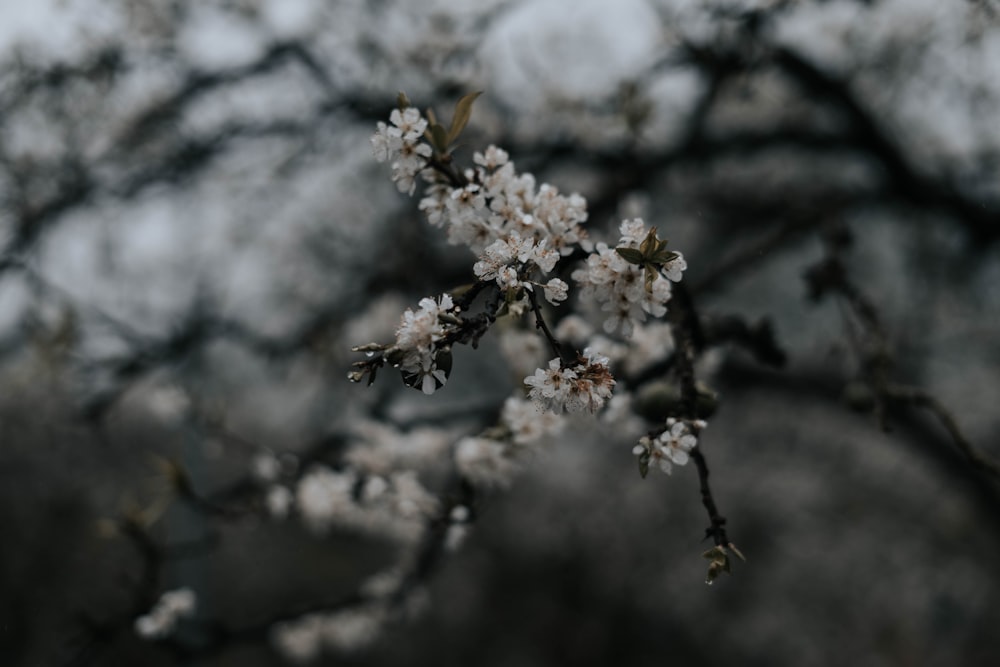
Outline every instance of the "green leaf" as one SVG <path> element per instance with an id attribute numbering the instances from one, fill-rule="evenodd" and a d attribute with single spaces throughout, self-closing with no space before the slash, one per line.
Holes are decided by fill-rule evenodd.
<path id="1" fill-rule="evenodd" d="M 451 126 L 447 134 L 447 143 L 450 144 L 457 138 L 464 129 L 471 117 L 472 106 L 475 101 L 482 93 L 482 91 L 478 91 L 466 95 L 459 99 L 456 105 L 452 120 Z"/>
<path id="2" fill-rule="evenodd" d="M 646 236 L 640 245 L 640 250 L 645 257 L 648 257 L 654 253 L 659 247 L 656 235 L 657 230 L 656 227 L 651 227 Z"/>
<path id="3" fill-rule="evenodd" d="M 638 458 L 639 471 L 642 478 L 646 477 L 648 473 L 651 456 L 649 449 L 647 449 L 641 453 Z"/>
<path id="4" fill-rule="evenodd" d="M 677 258 L 680 255 L 676 252 L 664 250 L 660 250 L 653 255 L 650 259 L 651 262 L 663 265 L 668 263 Z"/>
<path id="5" fill-rule="evenodd" d="M 407 96 L 403 91 L 399 91 L 397 97 L 397 105 L 400 110 L 403 110 L 411 106 L 410 101 Z"/>
<path id="6" fill-rule="evenodd" d="M 439 124 L 431 124 L 429 128 L 431 135 L 431 142 L 433 147 L 438 154 L 445 154 L 447 151 L 448 141 L 445 129 Z"/>
<path id="7" fill-rule="evenodd" d="M 616 247 L 615 250 L 621 257 L 630 263 L 640 265 L 643 263 L 643 256 L 640 251 L 632 248 L 622 247 Z"/>
<path id="8" fill-rule="evenodd" d="M 435 357 L 435 364 L 437 369 L 444 371 L 446 379 L 450 377 L 453 364 L 453 357 L 450 347 L 444 347 L 439 351 Z"/>

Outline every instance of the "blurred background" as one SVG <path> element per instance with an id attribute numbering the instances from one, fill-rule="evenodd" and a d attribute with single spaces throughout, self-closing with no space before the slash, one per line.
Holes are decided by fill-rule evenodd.
<path id="1" fill-rule="evenodd" d="M 981 1 L 491 0 L 464 3 L 433 0 L 39 0 L 0 5 L 0 665 L 284 665 L 290 657 L 274 645 L 273 624 L 347 595 L 393 559 L 393 546 L 346 530 L 320 535 L 267 511 L 262 496 L 274 474 L 292 484 L 310 461 L 335 462 L 372 444 L 425 442 L 447 462 L 450 443 L 489 424 L 517 382 L 489 334 L 479 350 L 458 349 L 449 385 L 427 398 L 385 373 L 371 388 L 347 383 L 353 344 L 390 340 L 402 309 L 470 280 L 472 255 L 446 242 L 372 158 L 369 137 L 403 90 L 416 105 L 447 117 L 460 95 L 483 89 L 456 158 L 463 165 L 490 142 L 506 148 L 520 170 L 588 198 L 591 236 L 614 241 L 619 219 L 642 215 L 688 259 L 687 283 L 702 315 L 769 322 L 788 363 L 775 370 L 734 344 L 715 347 L 700 360 L 699 376 L 720 398 L 703 441 L 716 499 L 747 562 L 709 588 L 704 583 L 705 518 L 693 465 L 640 479 L 630 449 L 641 432 L 584 419 L 532 460 L 509 490 L 482 494 L 466 542 L 420 580 L 420 602 L 361 649 L 322 652 L 315 664 L 394 665 L 843 665 L 1000 665 L 1000 483 L 964 458 L 946 424 L 918 406 L 896 406 L 882 431 L 857 380 L 866 367 L 862 329 L 843 300 L 811 297 L 806 274 L 832 255 L 878 314 L 893 380 L 918 387 L 947 407 L 966 441 L 999 458 L 1000 272 L 1000 3 Z M 143 640 L 131 625 L 166 589 L 194 589 L 199 608 L 172 643 Z"/>

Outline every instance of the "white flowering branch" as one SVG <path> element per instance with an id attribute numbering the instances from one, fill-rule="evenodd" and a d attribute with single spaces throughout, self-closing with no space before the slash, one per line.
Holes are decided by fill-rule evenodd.
<path id="1" fill-rule="evenodd" d="M 554 412 L 595 412 L 604 406 L 617 382 L 609 370 L 609 360 L 586 347 L 582 352 L 562 344 L 547 323 L 534 287 L 543 286 L 546 300 L 555 306 L 568 298 L 568 284 L 557 278 L 543 284 L 532 276 L 550 273 L 562 256 L 575 256 L 574 245 L 586 253 L 586 266 L 572 272 L 584 310 L 599 306 L 604 315 L 603 330 L 629 338 L 647 315 L 662 317 L 673 292 L 671 285 L 680 282 L 687 263 L 680 253 L 667 249 L 667 242 L 639 219 L 622 222 L 620 243 L 613 248 L 601 242 L 593 246 L 578 225 L 586 220 L 585 201 L 576 194 L 564 199 L 552 186 L 542 185 L 535 193 L 533 176 L 517 174 L 506 152 L 494 146 L 473 158 L 478 167 L 459 174 L 454 170 L 448 148 L 468 121 L 473 97 L 460 99 L 448 132 L 433 119 L 425 121 L 401 93 L 398 107 L 390 115 L 391 126 L 381 122 L 371 141 L 376 159 L 390 162 L 398 189 L 413 195 L 417 173 L 430 183 L 429 194 L 419 204 L 433 226 L 447 225 L 449 242 L 466 245 L 480 256 L 472 269 L 479 280 L 471 291 L 473 299 L 489 280 L 508 305 L 524 299 L 533 316 L 535 327 L 556 357 L 523 380 L 538 408 Z M 401 371 L 404 382 L 429 394 L 444 384 L 450 371 L 450 344 L 480 338 L 499 312 L 489 308 L 482 326 L 473 326 L 448 294 L 436 299 L 421 299 L 419 311 L 405 311 L 393 345 L 372 343 L 354 348 L 370 358 L 357 363 L 349 378 L 357 383 L 367 375 L 371 384 L 378 369 L 387 363 Z M 694 360 L 706 344 L 701 324 L 686 290 L 677 289 L 682 306 L 671 322 L 677 347 L 673 361 L 680 386 L 679 418 L 668 415 L 665 425 L 640 439 L 635 451 L 643 477 L 653 462 L 666 473 L 694 457 L 699 471 L 703 501 L 712 523 L 707 532 L 718 548 L 740 554 L 729 540 L 709 488 L 707 462 L 697 447 L 699 433 L 707 426 L 697 413 L 699 391 L 694 376 Z M 502 467 L 504 447 L 487 438 L 466 439 L 459 445 L 459 463 L 493 459 Z M 724 551 L 713 554 L 708 582 L 720 571 L 730 571 Z"/>

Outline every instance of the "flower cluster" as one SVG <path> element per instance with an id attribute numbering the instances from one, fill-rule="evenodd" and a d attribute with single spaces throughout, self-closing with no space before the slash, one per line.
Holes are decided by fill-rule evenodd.
<path id="1" fill-rule="evenodd" d="M 445 294 L 437 301 L 430 298 L 421 299 L 418 311 L 407 309 L 403 314 L 400 325 L 396 332 L 396 342 L 392 350 L 393 359 L 403 373 L 412 377 L 411 385 L 420 387 L 425 394 L 431 394 L 446 382 L 448 369 L 442 368 L 439 359 L 440 350 L 438 344 L 444 338 L 446 327 L 441 320 L 441 315 L 452 312 L 454 305 L 450 295 Z"/>
<path id="2" fill-rule="evenodd" d="M 336 612 L 308 614 L 297 619 L 277 624 L 272 628 L 271 639 L 276 649 L 291 660 L 302 663 L 316 660 L 325 650 L 341 653 L 353 653 L 370 645 L 380 634 L 385 623 L 387 614 L 384 605 L 368 604 Z"/>
<path id="3" fill-rule="evenodd" d="M 602 327 L 609 334 L 619 329 L 624 337 L 630 337 L 637 322 L 645 322 L 647 313 L 658 318 L 666 313 L 666 305 L 671 297 L 671 281 L 680 281 L 687 264 L 679 253 L 660 269 L 660 274 L 670 280 L 654 280 L 648 287 L 643 275 L 643 267 L 626 260 L 618 250 L 622 248 L 638 250 L 649 233 L 641 218 L 622 222 L 620 228 L 621 237 L 617 248 L 611 248 L 603 243 L 597 243 L 596 252 L 589 254 L 586 267 L 573 272 L 572 277 L 581 288 L 581 301 L 601 304 L 601 310 L 608 313 Z"/>
<path id="4" fill-rule="evenodd" d="M 665 474 L 671 474 L 673 464 L 684 465 L 689 461 L 689 454 L 697 445 L 697 434 L 708 425 L 704 420 L 678 420 L 671 417 L 666 420 L 666 428 L 656 437 L 643 436 L 633 450 L 633 454 L 639 457 L 641 473 L 645 476 L 651 463 L 657 465 Z"/>
<path id="5" fill-rule="evenodd" d="M 522 274 L 530 272 L 531 267 L 536 267 L 546 274 L 553 270 L 560 256 L 556 250 L 548 247 L 545 239 L 538 241 L 532 237 L 522 238 L 518 232 L 512 232 L 508 238 L 498 239 L 485 248 L 473 268 L 475 275 L 481 280 L 494 280 L 501 289 L 512 290 L 523 288 L 531 290 L 536 283 L 523 278 Z M 555 306 L 568 297 L 568 285 L 560 279 L 554 278 L 543 285 L 545 298 Z"/>
<path id="6" fill-rule="evenodd" d="M 561 359 L 557 358 L 550 361 L 548 369 L 537 369 L 533 375 L 524 378 L 524 384 L 530 387 L 529 397 L 540 410 L 548 410 L 558 413 L 565 409 L 569 414 L 587 411 L 594 413 L 603 406 L 606 400 L 610 398 L 615 381 L 608 367 L 609 360 L 587 349 L 577 363 L 565 368 Z"/>
<path id="7" fill-rule="evenodd" d="M 388 537 L 401 542 L 414 542 L 422 535 L 426 518 L 435 516 L 439 509 L 438 501 L 420 482 L 415 471 L 407 470 L 394 472 L 385 477 L 378 475 L 362 475 L 355 469 L 335 470 L 318 465 L 310 469 L 299 481 L 295 497 L 295 504 L 305 524 L 316 533 L 323 534 L 334 526 Z"/>
<path id="8" fill-rule="evenodd" d="M 586 243 L 586 233 L 581 226 L 587 219 L 586 200 L 578 194 L 561 195 L 556 187 L 545 183 L 538 187 L 532 174 L 518 175 L 506 151 L 491 145 L 484 153 L 475 152 L 473 160 L 477 166 L 463 173 L 465 184 L 459 188 L 447 183 L 433 183 L 419 205 L 433 225 L 446 225 L 449 243 L 467 245 L 479 256 L 494 241 L 511 238 L 515 233 L 522 239 L 532 239 L 537 243 L 545 242 L 547 247 L 562 255 L 570 254 L 573 245 Z"/>
<path id="9" fill-rule="evenodd" d="M 465 479 L 482 486 L 505 486 L 520 467 L 520 463 L 532 453 L 542 441 L 562 431 L 565 423 L 562 417 L 551 413 L 539 414 L 531 402 L 512 396 L 506 400 L 502 409 L 498 427 L 478 436 L 462 438 L 457 445 L 455 451 L 455 464 Z"/>
<path id="10" fill-rule="evenodd" d="M 379 162 L 391 161 L 392 178 L 400 192 L 406 192 L 412 195 L 415 189 L 415 177 L 426 165 L 433 152 L 430 146 L 420 141 L 427 126 L 427 122 L 416 108 L 408 107 L 404 109 L 394 109 L 390 115 L 391 126 L 379 121 L 376 132 L 371 138 L 374 157 Z"/>
<path id="11" fill-rule="evenodd" d="M 148 614 L 140 616 L 134 621 L 134 628 L 138 635 L 145 639 L 162 639 L 168 636 L 173 632 L 179 618 L 194 615 L 196 608 L 196 596 L 194 592 L 186 587 L 163 593 L 163 594 Z"/>

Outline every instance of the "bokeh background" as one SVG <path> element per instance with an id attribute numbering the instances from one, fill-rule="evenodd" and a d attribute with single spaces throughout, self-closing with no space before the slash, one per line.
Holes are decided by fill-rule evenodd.
<path id="1" fill-rule="evenodd" d="M 324 654 L 318 664 L 453 665 L 987 665 L 1000 663 L 1000 485 L 961 456 L 939 421 L 919 409 L 894 410 L 885 433 L 870 413 L 849 410 L 843 394 L 858 372 L 850 313 L 831 299 L 811 301 L 803 274 L 821 259 L 832 228 L 854 237 L 843 258 L 851 279 L 876 306 L 892 348 L 893 376 L 940 399 L 976 448 L 1000 458 L 997 380 L 1000 351 L 1000 5 L 990 0 L 956 3 L 926 1 L 438 0 L 41 0 L 0 5 L 0 665 L 287 665 L 263 631 L 205 652 L 172 650 L 138 638 L 127 623 L 134 588 L 191 586 L 199 595 L 199 619 L 257 622 L 348 591 L 390 559 L 384 544 L 347 533 L 317 538 L 296 522 L 254 513 L 209 517 L 172 498 L 162 460 L 178 461 L 205 496 L 250 480 L 260 454 L 336 457 L 344 434 L 371 423 L 452 440 L 486 425 L 516 383 L 491 337 L 477 351 L 459 349 L 448 387 L 426 398 L 386 374 L 371 388 L 347 383 L 352 345 L 389 338 L 403 308 L 470 280 L 472 256 L 448 244 L 372 158 L 368 138 L 402 91 L 446 117 L 461 94 L 483 89 L 457 160 L 492 142 L 507 149 L 520 169 L 589 199 L 591 234 L 610 239 L 620 217 L 642 215 L 686 254 L 691 290 L 703 315 L 769 319 L 789 362 L 772 370 L 734 346 L 713 349 L 698 368 L 720 401 L 704 440 L 716 498 L 748 562 L 710 588 L 704 585 L 704 516 L 693 466 L 640 480 L 630 449 L 638 434 L 584 420 L 531 462 L 510 489 L 485 495 L 469 538 L 427 580 L 420 612 L 393 624 L 365 651 Z M 129 512 L 147 517 L 149 536 L 168 554 L 151 575 L 136 544 L 107 526 Z"/>

